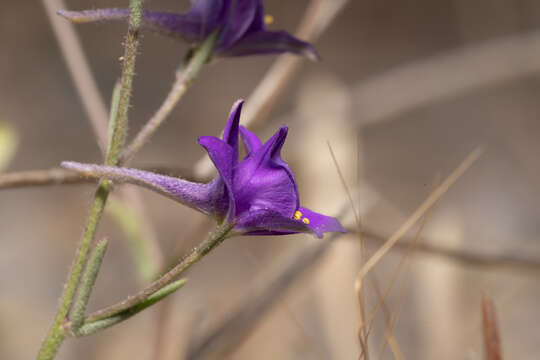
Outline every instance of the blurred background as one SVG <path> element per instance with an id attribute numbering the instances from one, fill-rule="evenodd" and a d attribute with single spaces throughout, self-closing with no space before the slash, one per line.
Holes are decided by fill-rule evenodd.
<path id="1" fill-rule="evenodd" d="M 270 28 L 294 31 L 311 5 L 324 14 L 344 3 L 342 10 L 333 15 L 315 45 L 323 61 L 315 63 L 302 60 L 266 120 L 253 129 L 266 140 L 283 122 L 291 127 L 283 155 L 295 172 L 303 205 L 330 215 L 346 214 L 345 224 L 355 230 L 351 207 L 326 143 L 330 143 L 361 218 L 365 252 L 363 256 L 358 234 L 320 240 L 305 236 L 231 238 L 189 272 L 187 285 L 165 301 L 127 321 L 93 336 L 65 342 L 57 359 L 358 359 L 363 350 L 358 334 L 362 312 L 369 322 L 375 313 L 367 344 L 369 359 L 484 359 L 481 300 L 485 294 L 495 302 L 503 353 L 507 359 L 536 359 L 540 350 L 539 333 L 540 257 L 538 196 L 540 189 L 539 137 L 540 133 L 540 2 L 533 0 L 422 0 L 412 1 L 336 0 L 263 1 L 274 22 Z M 102 160 L 87 117 L 41 1 L 6 1 L 0 3 L 0 125 L 14 130 L 18 146 L 4 172 L 54 168 L 63 160 L 98 163 Z M 89 183 L 0 190 L 0 359 L 28 359 L 34 357 L 50 324 L 88 213 L 94 186 Z M 163 127 L 132 162 L 132 166 L 190 172 L 204 153 L 196 142 L 197 136 L 219 134 L 235 99 L 248 98 L 277 59 L 273 56 L 221 59 L 207 66 Z M 163 265 L 167 256 L 186 253 L 211 230 L 211 224 L 201 215 L 146 190 L 136 191 L 135 208 L 143 219 L 143 239 L 150 258 Z M 173 83 L 174 73 L 188 48 L 184 43 L 145 32 L 141 45 L 130 118 L 130 134 L 134 135 L 159 106 Z M 149 283 L 136 267 L 130 238 L 118 223 L 122 208 L 107 212 L 97 238 L 109 237 L 110 245 L 90 303 L 90 312 L 116 302 Z M 79 25 L 76 29 L 100 91 L 107 103 L 120 72 L 124 24 Z M 365 278 L 360 292 L 356 277 L 363 263 L 413 212 L 447 176 L 479 145 L 485 152 L 429 213 L 416 245 L 407 250 L 419 227 L 414 226 Z M 65 0 L 69 9 L 125 7 L 127 0 Z M 188 0 L 147 0 L 146 9 L 184 12 L 189 6 Z M 372 310 L 397 275 L 397 279 L 376 313 Z"/>

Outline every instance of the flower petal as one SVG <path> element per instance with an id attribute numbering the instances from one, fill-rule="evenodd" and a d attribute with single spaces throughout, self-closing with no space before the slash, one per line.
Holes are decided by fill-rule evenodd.
<path id="1" fill-rule="evenodd" d="M 244 102 L 243 100 L 239 100 L 235 102 L 232 108 L 225 128 L 223 134 L 223 141 L 230 145 L 233 150 L 233 154 L 234 164 L 236 164 L 238 160 L 238 144 L 239 124 L 241 113 L 242 107 Z"/>
<path id="2" fill-rule="evenodd" d="M 280 152 L 286 137 L 288 129 L 284 125 L 261 147 L 246 158 L 235 168 L 233 181 L 238 213 L 262 209 L 275 211 L 288 218 L 292 217 L 299 204 L 297 186 L 293 175 L 287 164 L 281 159 Z"/>
<path id="3" fill-rule="evenodd" d="M 260 140 L 255 134 L 244 127 L 240 125 L 240 135 L 246 150 L 247 156 L 256 151 L 263 146 Z"/>
<path id="4" fill-rule="evenodd" d="M 212 33 L 220 24 L 224 11 L 224 0 L 191 0 L 192 7 L 186 15 L 199 20 L 201 32 L 198 34 L 198 38 L 202 40 Z"/>
<path id="5" fill-rule="evenodd" d="M 239 219 L 235 228 L 238 231 L 247 235 L 282 235 L 298 233 L 308 233 L 312 232 L 311 228 L 307 225 L 299 221 L 284 216 L 278 212 L 270 210 L 262 210 L 250 211 L 246 213 Z"/>
<path id="6" fill-rule="evenodd" d="M 223 27 L 216 44 L 216 51 L 220 51 L 222 49 L 227 49 L 244 35 L 252 23 L 257 10 L 258 3 L 262 0 L 225 0 L 225 12 L 223 16 Z"/>
<path id="7" fill-rule="evenodd" d="M 233 189 L 233 167 L 237 161 L 234 158 L 234 151 L 230 145 L 218 138 L 211 136 L 201 136 L 198 141 L 200 145 L 204 147 L 219 173 L 219 177 L 225 186 L 228 203 L 228 211 L 227 218 L 229 222 L 232 222 L 236 214 L 235 197 Z"/>
<path id="8" fill-rule="evenodd" d="M 275 32 L 269 31 L 258 31 L 247 35 L 234 44 L 229 48 L 222 51 L 220 55 L 227 56 L 241 56 L 265 54 L 279 54 L 289 52 L 304 56 L 311 60 L 318 61 L 319 57 L 312 45 L 296 38 L 284 31 L 279 31 Z"/>
<path id="9" fill-rule="evenodd" d="M 242 216 L 239 220 L 235 228 L 238 231 L 246 235 L 282 235 L 298 233 L 310 233 L 321 239 L 326 232 L 339 232 L 346 233 L 346 230 L 342 227 L 337 219 L 314 212 L 306 208 L 301 207 L 297 210 L 302 213 L 302 217 L 298 220 L 284 216 L 277 212 L 269 210 L 264 210 L 250 211 Z"/>
<path id="10" fill-rule="evenodd" d="M 219 25 L 218 12 L 206 14 L 197 12 L 193 10 L 185 14 L 179 14 L 164 12 L 157 12 L 145 11 L 143 15 L 143 27 L 167 36 L 185 39 L 189 41 L 198 42 L 202 41 L 212 33 Z"/>
<path id="11" fill-rule="evenodd" d="M 253 20 L 250 26 L 245 33 L 245 35 L 247 35 L 251 33 L 265 30 L 266 26 L 264 19 L 265 14 L 264 11 L 264 7 L 262 3 L 262 0 L 258 1 L 257 0 L 257 5 Z"/>
<path id="12" fill-rule="evenodd" d="M 81 173 L 87 176 L 98 178 L 105 178 L 116 181 L 130 183 L 142 186 L 166 196 L 174 200 L 204 213 L 213 215 L 215 211 L 216 184 L 199 184 L 176 178 L 141 170 L 108 166 L 103 166 L 92 164 L 85 164 L 74 162 L 62 162 L 61 166 Z"/>
<path id="13" fill-rule="evenodd" d="M 336 218 L 327 216 L 319 213 L 314 212 L 307 208 L 303 207 L 299 207 L 298 210 L 301 214 L 301 217 L 299 221 L 306 222 L 308 227 L 315 233 L 316 233 L 318 237 L 322 237 L 323 233 L 328 232 L 338 232 L 345 233 L 347 232 Z"/>

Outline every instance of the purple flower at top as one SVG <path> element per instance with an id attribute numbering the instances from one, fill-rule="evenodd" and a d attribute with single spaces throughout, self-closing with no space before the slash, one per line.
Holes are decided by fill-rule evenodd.
<path id="1" fill-rule="evenodd" d="M 300 205 L 297 185 L 292 172 L 287 164 L 281 157 L 280 153 L 289 129 L 284 125 L 268 140 L 263 144 L 257 136 L 239 124 L 243 101 L 239 101 L 234 104 L 224 131 L 222 139 L 211 136 L 201 136 L 197 142 L 206 149 L 219 174 L 209 184 L 201 184 L 141 170 L 70 162 L 63 162 L 62 166 L 90 176 L 141 185 L 215 218 L 220 223 L 226 222 L 234 225 L 233 234 L 258 235 L 281 235 L 299 233 L 311 233 L 321 238 L 325 232 L 346 232 L 337 219 L 317 213 Z M 238 156 L 239 134 L 246 151 L 246 157 L 239 162 Z"/>
<path id="2" fill-rule="evenodd" d="M 317 53 L 310 44 L 296 38 L 284 31 L 267 31 L 266 26 L 264 8 L 261 0 L 191 0 L 192 8 L 186 13 L 180 14 L 164 12 L 143 11 L 143 26 L 168 36 L 182 38 L 194 43 L 200 43 L 212 33 L 219 29 L 220 33 L 214 48 L 214 53 L 220 56 L 238 56 L 262 54 L 278 54 L 288 52 L 305 56 L 313 60 L 318 59 Z M 81 23 L 92 22 L 104 20 L 126 20 L 129 15 L 129 9 L 111 9 L 73 11 L 59 10 L 58 14 L 74 22 Z"/>

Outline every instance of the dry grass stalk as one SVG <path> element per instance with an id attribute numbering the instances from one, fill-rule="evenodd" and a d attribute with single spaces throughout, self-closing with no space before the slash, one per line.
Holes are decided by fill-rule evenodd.
<path id="1" fill-rule="evenodd" d="M 388 239 L 384 245 L 379 248 L 360 270 L 359 277 L 364 277 L 394 245 L 404 234 L 408 232 L 413 225 L 436 203 L 463 174 L 466 170 L 470 168 L 475 161 L 482 155 L 482 148 L 475 148 L 465 159 L 428 197 L 413 213 L 392 236 Z"/>
<path id="2" fill-rule="evenodd" d="M 485 353 L 485 360 L 502 360 L 502 356 L 500 339 L 496 316 L 496 310 L 492 299 L 485 295 L 482 297 L 482 308 L 483 330 Z"/>

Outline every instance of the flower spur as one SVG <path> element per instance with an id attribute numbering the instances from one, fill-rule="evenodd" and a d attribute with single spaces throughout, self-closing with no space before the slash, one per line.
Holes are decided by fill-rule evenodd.
<path id="1" fill-rule="evenodd" d="M 62 166 L 92 177 L 110 179 L 119 182 L 127 182 L 146 187 L 214 218 L 220 223 L 226 222 L 234 226 L 231 234 L 260 235 L 281 235 L 299 233 L 311 233 L 321 238 L 325 232 L 346 232 L 337 219 L 317 213 L 300 205 L 296 181 L 288 165 L 281 157 L 280 153 L 289 129 L 284 125 L 267 141 L 263 144 L 256 135 L 239 124 L 243 101 L 237 101 L 233 107 L 221 139 L 211 136 L 201 136 L 197 142 L 206 149 L 219 174 L 209 183 L 202 184 L 141 170 L 63 161 Z M 245 158 L 238 162 L 239 134 L 247 152 Z"/>
<path id="2" fill-rule="evenodd" d="M 262 0 L 191 0 L 192 8 L 186 13 L 180 14 L 164 12 L 144 11 L 143 16 L 143 27 L 174 38 L 181 38 L 196 44 L 200 43 L 216 30 L 220 32 L 214 48 L 214 53 L 219 56 L 238 56 L 264 54 L 278 54 L 288 52 L 305 56 L 313 60 L 319 59 L 316 52 L 310 44 L 296 38 L 284 31 L 270 31 L 266 30 L 266 24 L 271 17 L 265 17 Z M 105 9 L 75 11 L 59 10 L 58 14 L 76 23 L 83 23 L 101 21 L 128 20 L 129 9 L 119 9 L 111 8 Z"/>

